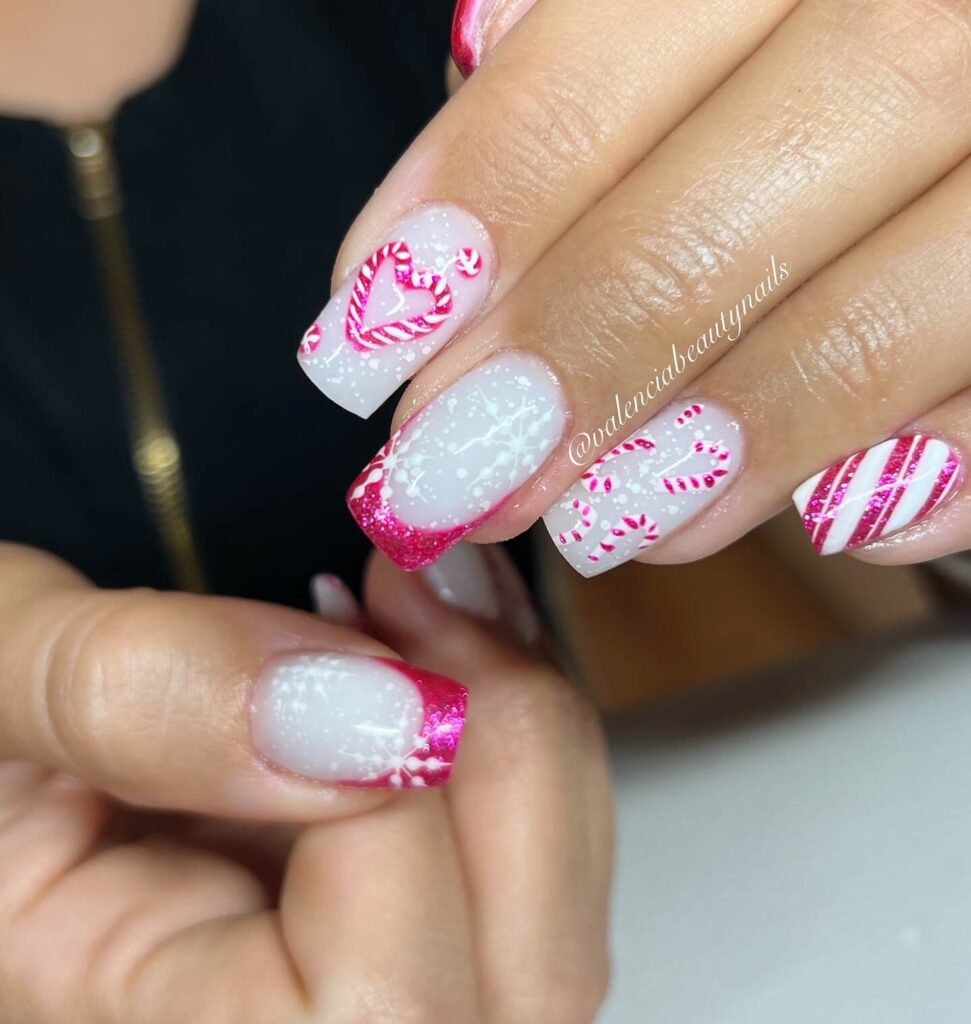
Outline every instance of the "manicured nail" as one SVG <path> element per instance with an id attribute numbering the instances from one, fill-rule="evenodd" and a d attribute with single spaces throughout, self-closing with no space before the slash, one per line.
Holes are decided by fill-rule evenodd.
<path id="1" fill-rule="evenodd" d="M 425 206 L 396 225 L 376 251 L 348 277 L 304 335 L 298 349 L 298 361 L 312 382 L 333 402 L 361 416 L 369 416 L 406 380 L 414 374 L 482 308 L 495 275 L 495 255 L 487 232 L 474 217 L 455 206 Z"/>
<path id="2" fill-rule="evenodd" d="M 390 659 L 334 653 L 297 655 L 274 662 L 255 688 L 251 704 L 251 728 L 254 745 L 261 755 L 277 766 L 320 781 L 349 786 L 393 788 L 420 788 L 444 783 L 450 775 L 465 721 L 467 691 L 454 681 Z"/>
<path id="3" fill-rule="evenodd" d="M 487 360 L 462 377 L 407 421 L 387 442 L 352 484 L 347 496 L 349 510 L 373 543 L 400 566 L 411 571 L 428 565 L 478 527 L 538 470 L 562 435 L 567 420 L 566 405 L 558 383 L 544 361 L 522 352 L 505 352 Z"/>
<path id="4" fill-rule="evenodd" d="M 359 604 L 347 585 L 337 575 L 322 573 L 311 578 L 311 595 L 315 611 L 328 620 L 343 625 L 356 626 L 362 621 L 362 612 Z"/>
<path id="5" fill-rule="evenodd" d="M 452 56 L 462 75 L 467 78 L 512 26 L 532 7 L 535 0 L 459 0 L 455 10 L 452 28 Z"/>
<path id="6" fill-rule="evenodd" d="M 460 543 L 449 550 L 435 562 L 421 570 L 422 579 L 442 602 L 475 617 L 489 621 L 504 620 L 526 645 L 535 644 L 540 632 L 539 622 L 525 585 L 510 558 L 500 546 Z"/>
<path id="7" fill-rule="evenodd" d="M 587 578 L 621 565 L 689 521 L 722 495 L 741 468 L 743 453 L 742 430 L 737 420 L 717 405 L 700 401 L 672 404 L 620 444 L 595 461 L 544 516 L 544 521 L 560 552 L 575 569 Z"/>
<path id="8" fill-rule="evenodd" d="M 903 529 L 932 513 L 955 493 L 961 476 L 962 456 L 945 442 L 922 433 L 888 440 L 849 457 L 810 478 L 795 490 L 793 500 L 816 551 L 824 556 L 856 548 Z"/>

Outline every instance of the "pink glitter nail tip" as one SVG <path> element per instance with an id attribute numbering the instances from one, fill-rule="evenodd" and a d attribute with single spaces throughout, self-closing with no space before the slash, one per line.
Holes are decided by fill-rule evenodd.
<path id="1" fill-rule="evenodd" d="M 464 687 L 449 678 L 392 659 L 332 652 L 291 655 L 274 662 L 255 688 L 250 706 L 252 740 L 258 752 L 275 766 L 312 779 L 346 787 L 403 789 L 425 788 L 445 783 L 451 774 L 464 727 L 468 695 Z"/>
<path id="2" fill-rule="evenodd" d="M 407 571 L 423 568 L 476 529 L 540 468 L 562 435 L 567 420 L 565 402 L 558 383 L 544 362 L 525 352 L 502 353 L 479 365 L 431 401 L 396 432 L 359 475 L 348 492 L 347 503 L 354 518 L 376 546 Z"/>

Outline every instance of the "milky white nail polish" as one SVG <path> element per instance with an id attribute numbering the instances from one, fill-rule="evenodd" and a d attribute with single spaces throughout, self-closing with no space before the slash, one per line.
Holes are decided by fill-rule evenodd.
<path id="1" fill-rule="evenodd" d="M 495 253 L 488 234 L 476 218 L 455 206 L 433 205 L 423 207 L 397 224 L 377 249 L 341 285 L 303 337 L 298 349 L 298 362 L 315 385 L 336 404 L 363 417 L 368 416 L 439 351 L 482 307 L 495 277 Z"/>
<path id="2" fill-rule="evenodd" d="M 824 556 L 856 548 L 897 532 L 929 515 L 956 493 L 961 476 L 962 459 L 959 452 L 943 441 L 922 433 L 888 440 L 836 463 L 805 481 L 792 496 L 815 550 Z"/>
<path id="3" fill-rule="evenodd" d="M 352 626 L 356 625 L 361 621 L 362 613 L 360 606 L 347 585 L 338 576 L 328 573 L 320 573 L 311 578 L 311 595 L 314 609 L 319 614 L 330 621 L 335 623 Z"/>
<path id="4" fill-rule="evenodd" d="M 481 545 L 460 543 L 444 553 L 438 560 L 421 570 L 422 578 L 440 601 L 477 618 L 493 621 L 500 618 L 502 611 L 499 594 L 493 570 L 487 561 Z"/>
<path id="5" fill-rule="evenodd" d="M 420 571 L 423 580 L 440 601 L 476 618 L 488 621 L 504 621 L 529 646 L 539 639 L 540 624 L 525 584 L 512 561 L 501 546 L 460 543 L 447 551 L 436 561 Z"/>
<path id="6" fill-rule="evenodd" d="M 348 492 L 348 508 L 373 543 L 404 569 L 417 569 L 429 564 L 479 526 L 540 468 L 562 436 L 567 419 L 566 404 L 558 382 L 543 360 L 524 352 L 505 352 L 480 364 L 428 403 L 396 432 L 357 478 Z"/>
<path id="7" fill-rule="evenodd" d="M 741 427 L 735 418 L 719 407 L 703 400 L 671 404 L 632 435 L 594 462 L 546 513 L 543 520 L 559 551 L 578 572 L 589 578 L 624 563 L 688 522 L 723 494 L 742 466 L 743 446 Z"/>
<path id="8" fill-rule="evenodd" d="M 251 704 L 251 735 L 257 751 L 275 765 L 310 778 L 341 785 L 396 788 L 418 788 L 440 784 L 448 779 L 464 726 L 467 692 L 454 681 L 390 659 L 335 653 L 295 655 L 274 661 L 254 688 Z"/>

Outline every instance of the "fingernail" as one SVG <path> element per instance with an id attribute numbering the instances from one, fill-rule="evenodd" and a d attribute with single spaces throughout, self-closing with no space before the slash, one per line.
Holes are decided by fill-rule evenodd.
<path id="1" fill-rule="evenodd" d="M 671 404 L 627 439 L 595 461 L 546 513 L 543 520 L 559 551 L 582 576 L 591 577 L 621 565 L 691 520 L 722 495 L 741 468 L 744 440 L 739 421 L 715 404 L 701 401 Z"/>
<path id="2" fill-rule="evenodd" d="M 359 604 L 346 584 L 337 575 L 322 573 L 311 578 L 311 595 L 315 611 L 325 618 L 335 623 L 352 626 L 360 623 L 362 614 Z"/>
<path id="3" fill-rule="evenodd" d="M 315 385 L 336 404 L 363 417 L 369 416 L 407 379 L 414 375 L 483 306 L 495 275 L 495 254 L 489 237 L 483 226 L 472 215 L 454 206 L 425 206 L 397 224 L 373 254 L 348 276 L 304 335 L 298 349 L 298 362 Z"/>
<path id="4" fill-rule="evenodd" d="M 542 360 L 522 352 L 506 352 L 479 365 L 433 399 L 395 433 L 360 474 L 348 492 L 348 507 L 358 523 L 374 544 L 403 569 L 413 570 L 428 565 L 482 524 L 542 465 L 563 433 L 567 419 L 565 402 L 556 378 Z"/>
<path id="5" fill-rule="evenodd" d="M 539 622 L 525 585 L 508 555 L 499 546 L 461 543 L 449 550 L 435 562 L 421 570 L 422 579 L 440 601 L 474 617 L 488 621 L 505 621 L 526 645 L 535 644 L 540 632 Z"/>
<path id="6" fill-rule="evenodd" d="M 452 28 L 452 56 L 462 75 L 467 78 L 479 65 L 488 53 L 492 51 L 509 29 L 532 7 L 535 0 L 459 0 L 455 10 Z"/>
<path id="7" fill-rule="evenodd" d="M 793 500 L 816 552 L 827 555 L 856 548 L 903 529 L 932 513 L 955 493 L 961 474 L 962 456 L 945 442 L 922 433 L 888 440 L 838 462 L 807 480 L 793 494 Z"/>
<path id="8" fill-rule="evenodd" d="M 313 779 L 346 786 L 393 788 L 420 788 L 444 783 L 450 775 L 465 721 L 467 691 L 454 681 L 390 659 L 334 653 L 297 655 L 274 662 L 255 687 L 251 704 L 251 728 L 254 745 L 261 755 L 277 766 Z"/>

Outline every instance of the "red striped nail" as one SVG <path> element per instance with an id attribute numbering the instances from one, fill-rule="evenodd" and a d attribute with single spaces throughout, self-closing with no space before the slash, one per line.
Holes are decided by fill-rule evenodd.
<path id="1" fill-rule="evenodd" d="M 891 439 L 848 457 L 815 475 L 795 490 L 793 499 L 816 551 L 823 556 L 857 548 L 899 531 L 931 514 L 955 493 L 960 482 L 962 462 L 960 454 L 944 442 L 923 433 Z"/>

